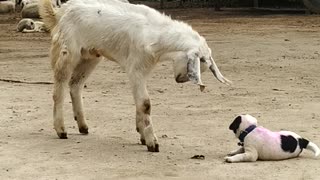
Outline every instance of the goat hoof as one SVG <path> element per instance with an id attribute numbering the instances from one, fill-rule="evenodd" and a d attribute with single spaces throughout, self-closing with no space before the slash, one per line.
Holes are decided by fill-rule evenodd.
<path id="1" fill-rule="evenodd" d="M 59 138 L 62 139 L 68 139 L 67 134 L 68 133 L 58 133 Z"/>
<path id="2" fill-rule="evenodd" d="M 146 145 L 146 143 L 145 139 L 140 139 L 142 145 Z"/>
<path id="3" fill-rule="evenodd" d="M 81 127 L 80 129 L 79 127 L 79 132 L 82 134 L 88 134 L 89 132 L 88 133 L 88 128 L 86 127 Z"/>
<path id="4" fill-rule="evenodd" d="M 147 146 L 149 152 L 159 152 L 159 144 L 155 144 L 155 146 Z"/>

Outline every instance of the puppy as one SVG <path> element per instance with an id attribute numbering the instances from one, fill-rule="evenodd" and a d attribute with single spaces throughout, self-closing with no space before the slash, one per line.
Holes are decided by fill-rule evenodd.
<path id="1" fill-rule="evenodd" d="M 257 120 L 253 116 L 246 114 L 248 115 L 241 115 L 236 117 L 229 127 L 229 129 L 233 131 L 235 135 L 240 141 L 239 145 L 242 146 L 240 149 L 230 152 L 227 157 L 225 157 L 226 162 L 252 162 L 258 160 L 282 160 L 297 157 L 301 153 L 303 149 L 307 149 L 313 152 L 317 157 L 320 153 L 320 151 L 317 145 L 301 137 L 293 132 L 287 131 L 273 132 L 261 126 L 257 126 Z"/>

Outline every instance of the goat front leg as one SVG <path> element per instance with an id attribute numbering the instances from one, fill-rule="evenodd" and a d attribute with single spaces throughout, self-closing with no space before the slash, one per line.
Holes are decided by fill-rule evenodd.
<path id="1" fill-rule="evenodd" d="M 151 105 L 149 96 L 146 87 L 145 79 L 144 76 L 135 76 L 137 75 L 130 76 L 129 74 L 130 79 L 133 89 L 133 94 L 136 106 L 136 128 L 137 130 L 140 134 L 140 138 L 141 142 L 143 145 L 147 145 L 148 151 L 153 152 L 159 152 L 159 146 L 157 138 L 155 134 L 154 134 L 152 121 L 151 116 Z"/>

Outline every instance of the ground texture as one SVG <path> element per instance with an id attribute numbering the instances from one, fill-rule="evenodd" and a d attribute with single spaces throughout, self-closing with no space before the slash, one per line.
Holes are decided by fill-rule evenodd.
<path id="1" fill-rule="evenodd" d="M 173 178 L 186 179 L 319 179 L 320 159 L 314 159 L 312 153 L 304 151 L 299 158 L 282 161 L 260 161 L 252 163 L 228 164 L 223 159 L 226 154 L 237 147 L 237 141 L 228 127 L 235 116 L 241 113 L 249 113 L 257 117 L 261 125 L 273 130 L 289 130 L 294 131 L 320 145 L 320 70 L 320 17 L 311 15 L 238 12 L 215 12 L 210 9 L 167 10 L 174 18 L 188 22 L 202 35 L 207 39 L 209 45 L 213 50 L 215 60 L 223 74 L 235 83 L 231 86 L 226 86 L 218 82 L 209 71 L 204 73 L 202 80 L 208 86 L 202 94 L 196 85 L 190 83 L 178 84 L 174 81 L 171 62 L 166 62 L 158 65 L 148 83 L 148 87 L 152 103 L 152 111 L 154 127 L 160 143 L 160 153 L 147 153 L 147 148 L 139 144 L 139 136 L 135 130 L 135 107 L 126 75 L 115 63 L 108 61 L 101 62 L 87 82 L 87 86 L 84 90 L 84 104 L 89 126 L 89 135 L 80 135 L 73 119 L 70 98 L 66 99 L 65 108 L 66 125 L 70 138 L 65 140 L 58 139 L 53 127 L 52 118 L 52 84 L 30 84 L 4 81 L 11 80 L 27 82 L 52 82 L 52 74 L 48 53 L 50 45 L 50 35 L 45 33 L 24 34 L 15 32 L 16 25 L 19 20 L 18 15 L 0 15 L 0 80 L 0 156 L 0 179 L 164 179 Z M 205 155 L 205 160 L 189 159 L 195 155 Z"/>

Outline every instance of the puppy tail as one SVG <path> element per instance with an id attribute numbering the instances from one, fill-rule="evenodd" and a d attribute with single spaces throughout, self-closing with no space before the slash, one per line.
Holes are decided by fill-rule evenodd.
<path id="1" fill-rule="evenodd" d="M 313 152 L 314 152 L 315 156 L 316 157 L 320 155 L 320 151 L 318 146 L 315 144 L 311 142 L 309 142 L 308 146 L 305 148 L 307 149 Z"/>
<path id="2" fill-rule="evenodd" d="M 302 138 L 300 138 L 299 141 L 299 145 L 301 149 L 307 149 L 311 151 L 315 154 L 315 158 L 316 157 L 320 155 L 320 151 L 319 147 L 315 144 L 311 142 L 306 139 Z"/>
<path id="3" fill-rule="evenodd" d="M 39 13 L 41 18 L 42 18 L 45 25 L 49 30 L 51 30 L 57 25 L 58 21 L 56 15 L 56 13 L 52 5 L 52 4 L 51 0 L 40 0 L 39 3 Z"/>

